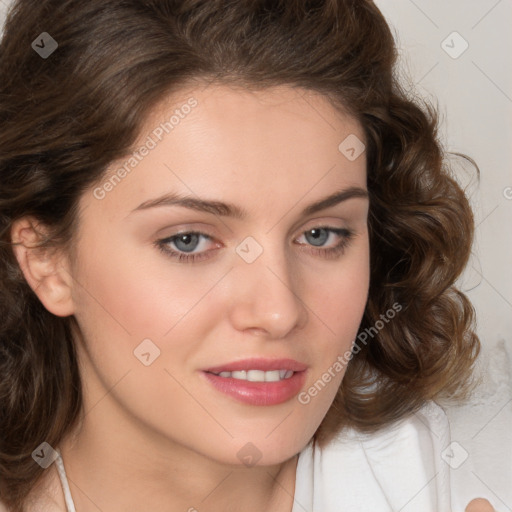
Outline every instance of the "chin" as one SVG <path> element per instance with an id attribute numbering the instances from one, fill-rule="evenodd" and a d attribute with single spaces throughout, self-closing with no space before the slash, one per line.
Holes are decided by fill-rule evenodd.
<path id="1" fill-rule="evenodd" d="M 304 436 L 304 431 L 291 433 L 285 431 L 284 433 L 277 435 L 270 434 L 270 436 L 259 434 L 254 436 L 246 435 L 234 438 L 230 442 L 228 450 L 218 454 L 216 459 L 230 465 L 251 467 L 258 466 L 272 466 L 282 464 L 297 455 L 308 443 L 312 436 Z"/>

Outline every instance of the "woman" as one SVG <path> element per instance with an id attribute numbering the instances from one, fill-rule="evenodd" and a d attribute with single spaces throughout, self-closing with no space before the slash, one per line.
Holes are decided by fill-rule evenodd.
<path id="1" fill-rule="evenodd" d="M 449 510 L 457 490 L 449 488 L 448 465 L 441 460 L 451 441 L 445 415 L 434 400 L 442 397 L 463 398 L 471 387 L 471 370 L 479 349 L 470 301 L 452 285 L 467 263 L 473 235 L 473 217 L 466 198 L 446 168 L 436 136 L 436 112 L 408 100 L 393 75 L 396 52 L 388 26 L 374 3 L 357 1 L 258 1 L 46 0 L 37 4 L 18 0 L 9 15 L 1 48 L 0 147 L 2 260 L 1 401 L 0 497 L 11 510 L 254 510 Z"/>

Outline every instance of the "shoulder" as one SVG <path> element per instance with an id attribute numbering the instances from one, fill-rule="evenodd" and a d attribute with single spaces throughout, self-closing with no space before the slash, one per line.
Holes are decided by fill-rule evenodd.
<path id="1" fill-rule="evenodd" d="M 372 434 L 365 434 L 353 429 L 346 429 L 340 432 L 327 446 L 317 451 L 317 455 L 321 459 L 329 460 L 339 452 L 351 452 L 363 454 L 365 459 L 374 461 L 395 455 L 403 457 L 402 449 L 407 449 L 409 458 L 430 458 L 434 451 L 445 448 L 450 443 L 450 428 L 448 418 L 443 408 L 433 401 L 428 401 L 419 411 L 389 425 Z"/>
<path id="2" fill-rule="evenodd" d="M 512 501 L 512 438 L 510 434 L 512 429 L 512 342 L 500 340 L 490 347 L 485 347 L 479 359 L 477 374 L 480 378 L 480 384 L 466 403 L 444 406 L 450 421 L 454 457 L 452 461 L 451 476 L 452 496 L 454 508 L 462 510 L 469 500 L 480 496 L 489 500 L 496 510 L 501 510 L 506 503 L 511 508 Z"/>
<path id="3" fill-rule="evenodd" d="M 447 417 L 442 408 L 434 402 L 427 402 L 421 410 L 371 435 L 361 433 L 353 429 L 344 429 L 324 448 L 319 448 L 311 442 L 301 454 L 297 470 L 297 490 L 315 509 L 336 512 L 342 503 L 354 511 L 397 510 L 404 512 L 425 512 L 449 510 L 449 480 L 445 478 L 448 471 L 438 455 L 449 441 L 450 436 Z"/>

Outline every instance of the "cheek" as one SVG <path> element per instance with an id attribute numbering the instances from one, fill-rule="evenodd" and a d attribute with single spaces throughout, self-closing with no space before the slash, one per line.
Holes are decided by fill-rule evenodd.
<path id="1" fill-rule="evenodd" d="M 303 392 L 298 397 L 300 404 L 311 413 L 306 421 L 310 422 L 311 428 L 315 429 L 330 407 L 342 380 L 351 357 L 351 348 L 357 334 L 367 301 L 369 282 L 369 253 L 367 244 L 361 244 L 358 249 L 323 273 L 313 272 L 308 275 L 308 284 L 310 307 L 313 313 L 310 318 L 314 321 L 316 331 L 312 337 L 315 341 L 314 362 L 313 368 Z"/>
<path id="2" fill-rule="evenodd" d="M 313 311 L 316 315 L 319 324 L 323 326 L 326 336 L 319 339 L 325 339 L 327 352 L 332 356 L 333 351 L 345 351 L 351 344 L 357 334 L 367 301 L 369 285 L 369 254 L 367 244 L 363 244 L 358 249 L 328 269 L 321 274 L 316 272 L 309 275 L 308 289 Z"/>
<path id="3" fill-rule="evenodd" d="M 219 269 L 201 275 L 200 279 L 190 270 L 185 271 L 174 264 L 169 266 L 163 260 L 157 265 L 154 259 L 148 263 L 147 251 L 143 253 L 132 248 L 125 251 L 113 250 L 116 244 L 111 244 L 102 252 L 93 250 L 85 256 L 77 280 L 85 284 L 77 290 L 78 307 L 75 315 L 87 344 L 87 364 L 101 381 L 104 388 L 110 389 L 122 378 L 119 393 L 127 393 L 127 404 L 131 399 L 133 407 L 148 408 L 148 414 L 159 413 L 157 403 L 173 401 L 184 408 L 190 398 L 166 370 L 182 382 L 193 367 L 195 354 L 201 351 L 202 344 L 219 318 L 219 305 L 211 302 L 216 296 L 214 291 L 209 293 L 223 274 Z M 156 399 L 146 402 L 145 397 L 150 395 Z"/>
<path id="4" fill-rule="evenodd" d="M 77 311 L 75 315 L 86 342 L 86 353 L 82 353 L 90 389 L 89 406 L 99 401 L 107 389 L 112 390 L 109 395 L 133 413 L 152 419 L 163 428 L 172 429 L 176 409 L 183 412 L 184 417 L 202 417 L 203 412 L 182 387 L 190 385 L 185 378 L 191 356 L 198 348 L 211 316 L 199 301 L 218 279 L 217 275 L 200 279 L 191 279 L 191 272 L 180 272 L 176 265 L 172 280 L 154 265 L 150 265 L 131 248 L 130 257 L 123 257 L 123 251 L 114 251 L 112 243 L 102 252 L 93 250 L 83 257 L 76 281 L 83 284 L 76 289 Z M 144 364 L 143 353 L 149 353 L 149 365 Z M 186 429 L 194 430 L 194 425 L 186 422 Z"/>
<path id="5" fill-rule="evenodd" d="M 200 279 L 194 279 L 194 274 L 173 263 L 166 263 L 163 256 L 157 255 L 157 248 L 152 258 L 148 258 L 147 248 L 136 251 L 133 246 L 122 249 L 120 244 L 110 244 L 102 251 L 89 252 L 85 257 L 77 279 L 85 284 L 77 289 L 78 315 L 87 316 L 90 322 L 107 331 L 116 331 L 125 339 L 127 335 L 134 341 L 148 337 L 163 338 L 191 312 L 201 299 L 218 279 L 218 272 L 214 275 L 205 275 Z"/>

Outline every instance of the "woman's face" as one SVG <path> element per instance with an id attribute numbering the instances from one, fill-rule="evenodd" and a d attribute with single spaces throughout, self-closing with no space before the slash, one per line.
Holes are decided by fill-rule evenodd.
<path id="1" fill-rule="evenodd" d="M 337 111 L 321 96 L 304 90 L 281 87 L 254 92 L 217 85 L 183 91 L 153 111 L 136 145 L 137 153 L 113 163 L 104 180 L 82 196 L 77 258 L 72 263 L 74 312 L 85 342 L 78 345 L 84 389 L 85 421 L 110 432 L 112 443 L 165 453 L 193 453 L 227 464 L 277 464 L 297 454 L 309 441 L 329 409 L 345 371 L 340 362 L 356 337 L 366 301 L 369 282 L 369 245 L 367 228 L 366 165 L 361 125 Z M 321 202 L 341 193 L 337 200 Z"/>

